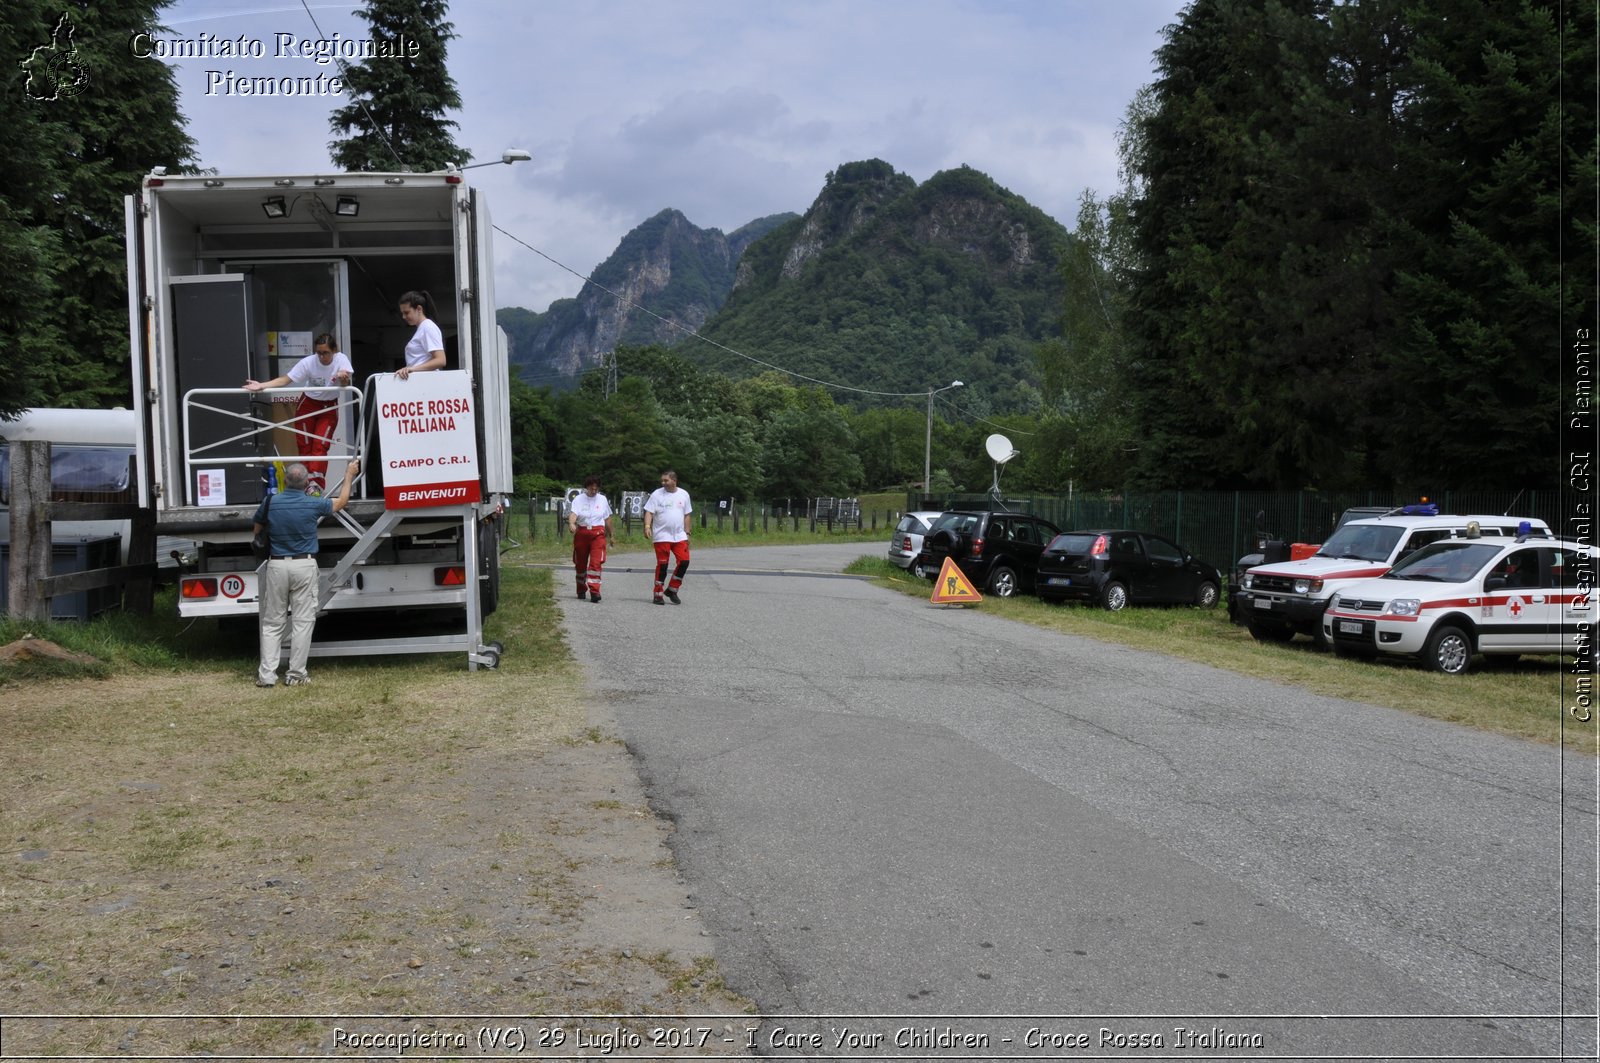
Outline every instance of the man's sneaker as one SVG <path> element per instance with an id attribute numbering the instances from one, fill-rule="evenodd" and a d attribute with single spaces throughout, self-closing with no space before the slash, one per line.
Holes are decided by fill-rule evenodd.
<path id="1" fill-rule="evenodd" d="M 587 594 L 586 589 L 581 588 L 577 590 L 577 596 L 576 594 L 578 600 L 584 600 Z"/>
<path id="2" fill-rule="evenodd" d="M 594 603 L 598 603 L 601 601 L 601 597 L 600 593 L 596 592 L 592 592 L 590 596 L 590 600 Z"/>
<path id="3" fill-rule="evenodd" d="M 653 599 L 653 604 L 660 605 L 665 605 L 665 599 L 660 595 L 656 595 Z"/>
<path id="4" fill-rule="evenodd" d="M 290 675 L 285 678 L 284 683 L 285 686 L 291 686 L 310 685 L 312 679 L 307 675 Z"/>
<path id="5" fill-rule="evenodd" d="M 255 685 L 259 688 L 272 688 L 276 686 L 276 679 L 268 681 L 257 678 Z"/>
<path id="6" fill-rule="evenodd" d="M 680 605 L 682 604 L 678 594 L 670 589 L 665 592 L 668 601 L 669 599 L 673 605 Z"/>

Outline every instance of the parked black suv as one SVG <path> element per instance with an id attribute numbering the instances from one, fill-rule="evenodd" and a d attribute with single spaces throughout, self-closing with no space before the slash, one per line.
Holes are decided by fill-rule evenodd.
<path id="1" fill-rule="evenodd" d="M 967 579 L 986 593 L 1001 597 L 1008 597 L 1033 587 L 1039 558 L 1045 546 L 1059 531 L 1053 524 L 1033 516 L 999 511 L 950 511 L 934 522 L 924 539 L 922 551 L 912 569 L 930 578 L 936 578 L 946 556 L 953 558 Z"/>

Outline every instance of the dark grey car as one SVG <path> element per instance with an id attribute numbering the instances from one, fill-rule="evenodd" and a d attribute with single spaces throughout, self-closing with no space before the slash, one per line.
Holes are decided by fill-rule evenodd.
<path id="1" fill-rule="evenodd" d="M 1080 600 L 1099 603 L 1111 611 L 1142 603 L 1192 604 L 1206 608 L 1216 606 L 1223 579 L 1217 567 L 1195 557 L 1181 546 L 1163 537 L 1132 530 L 1092 529 L 1061 533 L 1050 542 L 1039 561 L 1036 594 L 1044 601 Z"/>

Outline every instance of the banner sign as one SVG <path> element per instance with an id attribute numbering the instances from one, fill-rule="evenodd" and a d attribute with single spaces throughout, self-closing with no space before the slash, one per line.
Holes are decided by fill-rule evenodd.
<path id="1" fill-rule="evenodd" d="M 481 500 L 476 442 L 475 415 L 470 376 L 463 370 L 415 373 L 404 380 L 389 374 L 376 380 L 375 397 L 386 509 L 422 508 L 474 503 Z"/>

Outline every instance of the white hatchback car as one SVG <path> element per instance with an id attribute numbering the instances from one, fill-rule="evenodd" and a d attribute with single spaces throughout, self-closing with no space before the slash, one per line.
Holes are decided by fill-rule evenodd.
<path id="1" fill-rule="evenodd" d="M 912 568 L 922 548 L 924 537 L 934 521 L 942 515 L 942 511 L 915 511 L 905 513 L 895 528 L 888 549 L 888 560 L 902 569 Z M 924 573 L 918 572 L 917 576 L 922 577 Z"/>
<path id="2" fill-rule="evenodd" d="M 1371 657 L 1381 654 L 1419 656 L 1430 668 L 1453 676 L 1467 672 L 1473 653 L 1509 657 L 1525 654 L 1563 654 L 1579 657 L 1586 673 L 1594 671 L 1596 610 L 1594 592 L 1599 552 L 1592 546 L 1550 538 L 1489 536 L 1439 541 L 1418 550 L 1380 578 L 1339 589 L 1322 620 L 1325 635 L 1338 655 Z"/>

